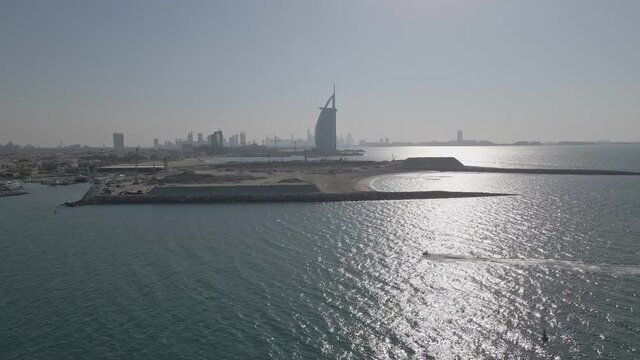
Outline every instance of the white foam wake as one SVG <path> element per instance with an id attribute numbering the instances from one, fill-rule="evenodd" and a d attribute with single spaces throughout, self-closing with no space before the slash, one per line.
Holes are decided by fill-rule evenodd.
<path id="1" fill-rule="evenodd" d="M 636 275 L 640 275 L 640 265 L 636 264 L 619 264 L 601 263 L 597 264 L 578 261 L 537 258 L 507 258 L 479 257 L 450 254 L 443 254 L 436 253 L 432 254 L 422 254 L 426 260 L 434 262 L 461 262 L 488 263 L 521 266 L 550 266 L 579 271 L 592 272 L 603 272 L 615 274 Z"/>

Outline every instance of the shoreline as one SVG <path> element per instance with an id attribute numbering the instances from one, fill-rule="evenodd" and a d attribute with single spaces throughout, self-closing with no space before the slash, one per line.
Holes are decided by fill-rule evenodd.
<path id="1" fill-rule="evenodd" d="M 401 174 L 399 171 L 398 173 L 384 174 L 371 175 L 363 178 L 358 181 L 357 182 L 354 187 L 358 191 L 378 191 L 372 186 L 372 182 L 378 178 L 382 176 L 388 175 Z"/>

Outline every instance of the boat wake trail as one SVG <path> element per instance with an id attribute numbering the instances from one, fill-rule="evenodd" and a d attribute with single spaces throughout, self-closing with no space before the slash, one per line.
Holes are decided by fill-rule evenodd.
<path id="1" fill-rule="evenodd" d="M 423 256 L 426 260 L 433 262 L 445 263 L 458 262 L 483 263 L 498 264 L 520 266 L 548 266 L 570 270 L 589 272 L 599 272 L 623 275 L 640 275 L 640 265 L 636 264 L 616 264 L 602 263 L 598 264 L 567 260 L 536 258 L 505 258 L 479 257 L 450 254 L 440 254 L 436 253 L 432 254 L 424 253 Z"/>

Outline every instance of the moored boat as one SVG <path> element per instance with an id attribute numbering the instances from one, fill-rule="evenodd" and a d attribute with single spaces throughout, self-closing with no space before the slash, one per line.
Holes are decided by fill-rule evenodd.
<path id="1" fill-rule="evenodd" d="M 46 178 L 41 180 L 41 184 L 45 185 L 56 186 L 67 185 L 71 185 L 76 183 L 76 179 L 73 177 L 55 177 L 53 178 Z"/>
<path id="2" fill-rule="evenodd" d="M 6 180 L 4 181 L 0 181 L 0 191 L 15 191 L 20 190 L 22 189 L 22 185 L 17 181 L 13 180 Z"/>

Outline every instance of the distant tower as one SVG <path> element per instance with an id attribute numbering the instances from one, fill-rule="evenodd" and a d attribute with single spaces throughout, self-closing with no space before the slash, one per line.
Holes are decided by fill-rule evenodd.
<path id="1" fill-rule="evenodd" d="M 335 152 L 336 148 L 336 116 L 337 110 L 335 106 L 335 83 L 334 85 L 334 90 L 332 96 L 327 101 L 324 107 L 321 107 L 321 112 L 318 118 L 315 130 L 315 143 L 318 150 L 326 152 Z M 332 107 L 328 107 L 330 102 Z"/>
<path id="2" fill-rule="evenodd" d="M 187 138 L 187 143 L 191 145 L 193 144 L 193 133 L 192 131 L 188 133 Z"/>
<path id="3" fill-rule="evenodd" d="M 240 145 L 243 146 L 245 146 L 247 144 L 246 141 L 246 136 L 245 132 L 241 132 L 239 136 Z"/>
<path id="4" fill-rule="evenodd" d="M 159 140 L 158 138 L 154 138 L 153 142 L 154 144 L 154 148 L 157 148 L 155 149 L 159 148 Z"/>
<path id="5" fill-rule="evenodd" d="M 198 133 L 197 136 L 198 140 L 198 144 L 200 145 L 204 143 L 203 134 L 204 133 Z"/>
<path id="6" fill-rule="evenodd" d="M 215 148 L 222 148 L 224 145 L 224 139 L 223 134 L 221 130 L 218 130 L 213 133 L 210 137 L 210 145 Z"/>
<path id="7" fill-rule="evenodd" d="M 124 154 L 125 150 L 124 139 L 124 134 L 122 133 L 113 133 L 113 148 L 116 153 L 120 154 Z"/>
<path id="8" fill-rule="evenodd" d="M 462 130 L 458 130 L 457 133 L 457 141 L 458 143 L 462 143 L 463 141 L 463 132 Z"/>
<path id="9" fill-rule="evenodd" d="M 347 136 L 345 141 L 346 141 L 345 145 L 348 147 L 352 147 L 354 145 L 354 141 L 352 136 L 353 135 L 349 133 Z"/>
<path id="10" fill-rule="evenodd" d="M 219 129 L 216 133 L 218 143 L 220 147 L 224 147 L 225 142 L 223 134 L 224 133 L 220 130 Z"/>
<path id="11" fill-rule="evenodd" d="M 307 144 L 308 146 L 312 146 L 315 142 L 315 138 L 312 134 L 310 130 L 311 129 L 307 129 Z"/>

